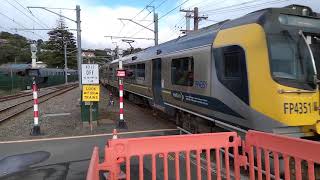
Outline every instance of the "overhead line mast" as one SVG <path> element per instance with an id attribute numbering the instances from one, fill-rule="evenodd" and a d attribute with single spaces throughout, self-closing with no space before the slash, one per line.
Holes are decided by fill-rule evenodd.
<path id="1" fill-rule="evenodd" d="M 193 18 L 194 24 L 194 31 L 197 31 L 199 28 L 199 23 L 201 20 L 206 19 L 209 17 L 207 16 L 199 16 L 199 11 L 198 7 L 195 7 L 194 10 L 189 10 L 181 9 L 180 12 L 185 12 L 186 14 L 186 28 L 185 30 L 181 30 L 182 32 L 186 34 L 191 31 L 190 28 L 190 19 Z M 193 17 L 192 15 L 193 12 Z"/>

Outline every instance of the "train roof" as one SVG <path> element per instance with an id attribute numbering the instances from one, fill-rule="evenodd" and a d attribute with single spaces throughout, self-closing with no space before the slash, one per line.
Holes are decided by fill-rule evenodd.
<path id="1" fill-rule="evenodd" d="M 203 28 L 195 32 L 188 33 L 188 34 L 169 41 L 156 46 L 153 46 L 146 49 L 137 53 L 126 56 L 115 60 L 111 62 L 111 64 L 119 62 L 119 60 L 122 60 L 124 64 L 128 63 L 144 61 L 157 58 L 167 54 L 188 49 L 202 47 L 212 44 L 217 33 L 222 29 L 226 29 L 237 26 L 253 23 L 264 24 L 266 14 L 279 13 L 279 12 L 289 14 L 302 15 L 300 11 L 297 11 L 302 8 L 307 8 L 310 12 L 309 16 L 316 16 L 316 13 L 312 12 L 311 8 L 295 4 L 281 8 L 270 8 L 262 9 L 232 20 L 226 20 Z"/>
<path id="2" fill-rule="evenodd" d="M 155 56 L 160 56 L 174 52 L 201 46 L 211 45 L 216 34 L 220 27 L 224 22 L 223 22 L 216 24 L 203 28 L 196 32 L 192 32 L 187 35 L 169 41 L 161 44 L 157 46 L 150 47 L 140 52 L 123 57 L 121 59 L 124 63 L 132 61 L 136 61 L 135 62 L 147 60 L 155 58 Z M 119 61 L 119 59 L 117 59 L 113 61 L 110 63 L 115 63 Z"/>

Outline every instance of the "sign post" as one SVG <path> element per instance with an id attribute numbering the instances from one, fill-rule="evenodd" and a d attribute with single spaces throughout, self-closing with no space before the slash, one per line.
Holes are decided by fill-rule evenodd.
<path id="1" fill-rule="evenodd" d="M 32 88 L 34 104 L 34 118 L 33 127 L 30 134 L 34 136 L 42 135 L 41 134 L 39 122 L 39 108 L 38 103 L 39 105 L 38 96 L 38 90 L 36 82 L 36 78 L 39 74 L 39 70 L 37 68 L 36 61 L 37 57 L 36 55 L 37 51 L 37 47 L 34 41 L 30 46 L 30 48 L 32 56 L 31 55 L 32 60 L 31 69 L 28 69 L 27 72 L 29 76 L 32 76 Z"/>
<path id="2" fill-rule="evenodd" d="M 98 111 L 98 103 L 100 99 L 100 92 L 99 77 L 99 73 L 98 64 L 82 64 L 82 86 L 82 100 L 85 104 L 85 105 L 82 111 L 83 111 L 82 116 L 83 121 L 87 121 L 89 120 L 91 131 L 93 130 L 93 123 L 95 122 L 94 117 L 98 118 L 97 117 L 97 113 L 96 112 L 95 117 L 93 113 Z"/>
<path id="3" fill-rule="evenodd" d="M 124 69 L 123 71 L 122 62 L 120 59 L 119 64 L 119 69 L 117 71 L 117 76 L 119 79 L 119 105 L 120 107 L 119 112 L 120 118 L 119 116 L 119 121 L 117 125 L 117 128 L 122 129 L 126 129 L 128 128 L 126 123 L 124 119 L 124 113 L 123 109 L 124 105 L 123 98 L 124 90 L 123 83 L 123 79 L 126 75 L 126 71 Z"/>

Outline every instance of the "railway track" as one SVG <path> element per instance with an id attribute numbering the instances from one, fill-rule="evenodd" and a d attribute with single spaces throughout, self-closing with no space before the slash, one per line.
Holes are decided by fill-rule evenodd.
<path id="1" fill-rule="evenodd" d="M 11 95 L 3 96 L 0 97 L 0 102 L 4 102 L 6 101 L 13 100 L 21 98 L 28 96 L 30 96 L 31 98 L 32 94 L 31 89 L 30 92 L 20 92 L 16 94 Z M 53 89 L 65 88 L 66 86 L 70 86 L 74 84 L 70 84 L 68 85 L 60 85 L 51 87 L 41 88 L 42 89 L 48 90 L 52 89 L 55 90 Z"/>
<path id="2" fill-rule="evenodd" d="M 0 97 L 0 102 L 9 101 L 7 100 L 12 100 L 28 96 L 31 96 L 32 94 L 32 92 L 22 92 L 17 94 L 11 95 Z"/>
<path id="3" fill-rule="evenodd" d="M 33 108 L 33 99 L 28 99 L 9 106 L 0 110 L 0 123 L 1 123 L 8 120 L 17 115 L 29 109 Z M 68 85 L 57 87 L 56 89 L 58 90 L 48 92 L 48 93 L 43 94 L 38 97 L 39 101 L 40 104 L 48 100 L 57 96 L 65 93 L 79 86 L 77 85 L 79 84 L 70 84 L 72 85 Z M 9 98 L 10 100 L 19 98 L 27 96 L 26 94 L 22 94 L 20 97 L 18 94 L 16 98 L 11 97 Z M 28 94 L 28 95 L 32 96 L 29 94 Z M 1 102 L 2 98 L 0 101 Z"/>

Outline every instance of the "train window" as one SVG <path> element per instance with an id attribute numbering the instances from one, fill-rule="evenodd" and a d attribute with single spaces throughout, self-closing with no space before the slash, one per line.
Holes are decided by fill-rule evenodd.
<path id="1" fill-rule="evenodd" d="M 239 52 L 228 52 L 224 53 L 224 77 L 227 78 L 240 78 L 241 71 L 240 66 L 240 58 L 241 56 Z"/>
<path id="2" fill-rule="evenodd" d="M 141 80 L 145 80 L 145 64 L 137 64 L 136 75 L 137 79 Z"/>
<path id="3" fill-rule="evenodd" d="M 184 86 L 193 86 L 194 76 L 194 62 L 193 57 L 183 57 L 185 58 L 173 59 L 172 58 L 171 69 L 171 78 L 172 84 Z"/>
<path id="4" fill-rule="evenodd" d="M 245 52 L 243 48 L 237 45 L 231 45 L 233 46 L 228 46 L 214 49 L 213 52 L 215 64 L 217 76 L 220 82 L 235 95 L 240 99 L 247 104 L 249 104 L 249 96 L 248 85 L 247 74 L 246 61 Z"/>

